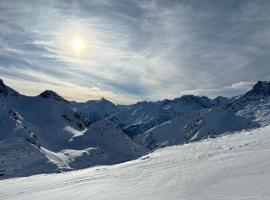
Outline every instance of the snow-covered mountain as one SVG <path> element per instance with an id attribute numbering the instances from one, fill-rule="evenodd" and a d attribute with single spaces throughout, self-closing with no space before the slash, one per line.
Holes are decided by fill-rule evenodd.
<path id="1" fill-rule="evenodd" d="M 198 97 L 190 95 L 172 100 L 166 100 L 158 102 L 145 102 L 132 105 L 112 116 L 114 121 L 122 125 L 125 131 L 132 136 L 134 141 L 150 150 L 161 147 L 201 140 L 210 137 L 215 137 L 228 132 L 232 132 L 264 126 L 270 124 L 270 83 L 259 81 L 252 89 L 245 94 L 241 96 L 230 98 L 218 97 L 213 100 L 203 97 Z"/>
<path id="2" fill-rule="evenodd" d="M 0 81 L 0 155 L 4 155 L 0 159 L 0 178 L 19 176 L 41 173 L 45 173 L 84 168 L 91 166 L 105 164 L 113 164 L 137 158 L 158 148 L 168 146 L 187 143 L 238 131 L 270 125 L 270 83 L 260 81 L 249 91 L 245 94 L 232 98 L 218 97 L 214 99 L 190 95 L 186 95 L 176 99 L 153 102 L 141 102 L 131 105 L 116 105 L 105 99 L 89 101 L 85 103 L 80 103 L 68 101 L 53 91 L 48 90 L 35 97 L 31 97 L 20 94 Z"/>
<path id="3" fill-rule="evenodd" d="M 118 112 L 118 108 L 116 105 L 109 101 L 103 98 L 99 100 L 91 100 L 84 103 L 79 103 L 77 104 L 80 109 L 80 110 L 84 111 L 85 114 L 91 122 L 95 122 L 101 119 L 107 118 L 108 117 Z"/>
<path id="4" fill-rule="evenodd" d="M 1 80 L 0 85 L 0 145 L 0 168 L 1 174 L 0 178 L 49 172 L 55 172 L 65 170 L 78 169 L 101 164 L 112 164 L 125 161 L 136 158 L 144 153 L 144 150 L 133 142 L 118 126 L 109 120 L 103 119 L 91 124 L 90 120 L 83 113 L 79 111 L 79 107 L 76 103 L 68 101 L 52 91 L 45 91 L 35 97 L 31 97 L 22 95 L 7 86 Z"/>
<path id="5" fill-rule="evenodd" d="M 125 106 L 120 106 L 119 111 L 110 117 L 113 121 L 123 127 L 123 129 L 127 132 L 129 136 L 133 137 L 144 133 L 151 128 L 178 116 L 178 117 L 182 117 L 187 113 L 191 113 L 195 111 L 212 107 L 214 105 L 214 101 L 206 97 L 199 97 L 191 95 L 186 95 L 179 98 L 172 100 L 166 100 L 155 102 L 140 102 L 133 105 Z"/>
<path id="6" fill-rule="evenodd" d="M 20 114 L 15 111 L 11 109 L 1 102 L 0 103 L 0 155 L 0 176 L 3 177 L 27 175 L 38 173 L 46 173 L 56 171 L 57 167 L 53 164 L 49 162 L 47 158 L 40 149 L 40 143 L 37 138 L 37 137 L 27 126 L 25 121 Z"/>

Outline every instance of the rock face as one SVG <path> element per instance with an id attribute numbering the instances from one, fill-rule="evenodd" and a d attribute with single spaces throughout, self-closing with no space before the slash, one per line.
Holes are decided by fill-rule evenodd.
<path id="1" fill-rule="evenodd" d="M 116 105 L 109 101 L 103 98 L 99 100 L 91 100 L 87 102 L 79 104 L 78 105 L 79 109 L 83 111 L 90 121 L 92 123 L 96 122 L 97 121 L 108 117 L 111 116 L 119 111 L 118 107 Z"/>
<path id="2" fill-rule="evenodd" d="M 244 97 L 251 99 L 260 98 L 266 97 L 270 95 L 270 82 L 262 81 L 258 81 L 251 90 L 244 95 Z"/>
<path id="3" fill-rule="evenodd" d="M 4 170 L 2 178 L 35 174 L 40 173 L 46 173 L 83 168 L 96 165 L 117 163 L 133 159 L 161 147 L 187 143 L 238 131 L 270 125 L 270 82 L 259 81 L 248 93 L 233 98 L 219 97 L 212 99 L 191 95 L 187 95 L 171 100 L 166 99 L 162 101 L 150 102 L 145 101 L 130 105 L 116 105 L 105 99 L 89 101 L 85 103 L 70 102 L 51 90 L 47 90 L 35 97 L 30 97 L 22 95 L 7 86 L 0 79 L 0 155 L 7 155 L 3 158 L 5 164 L 0 165 L 0 172 Z M 8 161 L 8 157 L 16 156 L 16 160 Z M 9 151 L 8 148 L 17 149 L 19 146 L 19 150 Z M 29 153 L 31 159 L 26 159 Z M 30 170 L 23 170 L 27 166 Z"/>
<path id="4" fill-rule="evenodd" d="M 18 92 L 17 92 L 14 90 L 10 88 L 5 85 L 2 79 L 0 79 L 0 97 L 3 96 L 11 95 L 12 96 L 18 96 Z"/>
<path id="5" fill-rule="evenodd" d="M 62 97 L 60 96 L 55 92 L 51 90 L 47 90 L 43 92 L 39 95 L 39 96 L 44 98 L 57 100 L 58 101 L 63 101 L 68 103 L 68 101 L 67 101 Z"/>
<path id="6" fill-rule="evenodd" d="M 6 96 L 7 95 L 7 91 L 6 86 L 2 80 L 0 78 L 0 95 L 2 96 Z"/>

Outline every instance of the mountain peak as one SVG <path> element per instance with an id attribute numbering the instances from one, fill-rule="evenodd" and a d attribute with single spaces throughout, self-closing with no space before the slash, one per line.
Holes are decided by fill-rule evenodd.
<path id="1" fill-rule="evenodd" d="M 100 103 L 113 104 L 112 102 L 102 97 L 101 99 L 96 102 Z"/>
<path id="2" fill-rule="evenodd" d="M 108 102 L 108 100 L 103 97 L 102 98 L 97 101 L 99 102 Z"/>
<path id="3" fill-rule="evenodd" d="M 0 96 L 6 96 L 7 94 L 7 88 L 2 79 L 0 79 Z"/>
<path id="4" fill-rule="evenodd" d="M 2 96 L 6 96 L 10 94 L 12 96 L 18 96 L 18 92 L 17 92 L 14 90 L 5 85 L 2 79 L 0 79 L 0 97 Z"/>
<path id="5" fill-rule="evenodd" d="M 50 99 L 54 99 L 58 101 L 63 101 L 67 102 L 66 100 L 55 92 L 51 90 L 46 90 L 39 95 L 39 96 L 45 98 Z"/>
<path id="6" fill-rule="evenodd" d="M 6 87 L 6 86 L 3 81 L 4 80 L 0 79 L 0 88 L 2 88 Z"/>
<path id="7" fill-rule="evenodd" d="M 247 92 L 244 96 L 270 96 L 270 82 L 264 81 L 258 81 L 253 87 L 251 90 Z"/>
<path id="8" fill-rule="evenodd" d="M 214 99 L 213 100 L 213 104 L 217 106 L 218 105 L 223 105 L 231 101 L 230 99 L 222 96 L 218 96 Z"/>
<path id="9" fill-rule="evenodd" d="M 181 96 L 183 97 L 177 98 L 178 101 L 183 101 L 189 104 L 196 104 L 204 106 L 202 107 L 207 107 L 211 106 L 211 101 L 208 97 L 204 96 L 187 95 L 186 95 Z"/>
<path id="10" fill-rule="evenodd" d="M 86 107 L 98 104 L 101 105 L 101 104 L 104 105 L 113 105 L 114 107 L 114 103 L 113 103 L 110 101 L 102 97 L 101 99 L 95 100 L 90 100 L 84 103 L 86 104 L 84 105 L 88 106 Z"/>

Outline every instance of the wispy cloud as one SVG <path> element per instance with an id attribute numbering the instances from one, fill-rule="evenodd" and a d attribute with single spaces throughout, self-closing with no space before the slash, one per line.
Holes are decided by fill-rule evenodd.
<path id="1" fill-rule="evenodd" d="M 35 94 L 46 88 L 55 89 L 65 97 L 82 101 L 92 98 L 106 97 L 116 102 L 128 102 L 145 99 L 152 100 L 163 98 L 171 98 L 187 93 L 194 92 L 194 94 L 211 96 L 220 95 L 230 96 L 243 91 L 252 83 L 260 79 L 269 80 L 270 76 L 269 60 L 270 34 L 270 2 L 266 0 L 217 1 L 213 0 L 200 1 L 192 0 L 169 1 L 153 0 L 109 0 L 99 1 L 95 0 L 87 1 L 74 0 L 64 1 L 14 1 L 2 0 L 0 4 L 0 70 L 1 78 L 8 81 L 12 86 L 27 94 Z M 85 52 L 79 56 L 74 55 L 70 46 L 70 41 L 78 35 L 83 38 L 87 45 Z M 23 89 L 21 85 L 28 85 Z"/>

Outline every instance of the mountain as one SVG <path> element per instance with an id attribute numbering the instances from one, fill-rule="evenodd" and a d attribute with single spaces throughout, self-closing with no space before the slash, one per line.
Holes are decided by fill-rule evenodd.
<path id="1" fill-rule="evenodd" d="M 186 143 L 188 142 L 197 141 L 211 137 L 215 137 L 229 132 L 231 133 L 242 130 L 256 128 L 270 124 L 270 86 L 269 82 L 263 82 L 259 81 L 252 89 L 242 96 L 234 97 L 230 99 L 222 99 L 221 103 L 216 104 L 217 99 L 213 100 L 213 106 L 206 108 L 191 112 L 186 113 L 185 116 L 178 116 L 154 127 L 148 130 L 142 135 L 136 138 L 136 142 L 150 149 L 154 149 L 160 147 Z"/>
<path id="2" fill-rule="evenodd" d="M 54 171 L 57 171 L 57 167 L 47 159 L 46 155 L 41 152 L 40 145 L 36 135 L 27 127 L 26 123 L 20 114 L 9 108 L 7 106 L 0 102 L 0 128 L 1 132 L 0 137 L 0 177 L 21 176 L 30 175 L 38 173 L 46 173 Z"/>
<path id="3" fill-rule="evenodd" d="M 62 97 L 53 91 L 48 90 L 43 92 L 38 96 L 32 97 L 22 95 L 7 86 L 1 80 L 0 85 L 0 90 L 1 94 L 0 99 L 1 106 L 0 115 L 0 139 L 1 144 L 0 151 L 1 156 L 0 169 L 2 173 L 1 178 L 34 174 L 39 173 L 46 173 L 64 170 L 78 169 L 101 164 L 112 164 L 136 158 L 140 156 L 144 152 L 142 148 L 133 143 L 129 137 L 123 132 L 114 123 L 109 120 L 102 119 L 101 121 L 91 122 L 85 114 L 81 112 L 77 103 L 67 101 Z M 29 169 L 21 170 L 27 166 L 31 166 Z M 15 158 L 10 160 L 9 158 Z"/>
<path id="4" fill-rule="evenodd" d="M 127 132 L 129 136 L 133 137 L 144 133 L 151 128 L 178 116 L 178 117 L 183 116 L 187 113 L 191 113 L 198 110 L 205 109 L 209 108 L 213 106 L 213 101 L 206 97 L 199 97 L 191 95 L 186 95 L 179 98 L 172 100 L 166 100 L 155 102 L 140 102 L 133 105 L 125 106 L 121 106 L 118 113 L 111 116 L 111 119 L 116 123 L 123 127 L 126 132 Z"/>
<path id="5" fill-rule="evenodd" d="M 121 127 L 135 143 L 151 151 L 156 148 L 201 140 L 210 137 L 215 137 L 230 132 L 234 132 L 246 129 L 256 128 L 270 124 L 270 109 L 269 111 L 270 101 L 269 95 L 270 87 L 270 83 L 260 81 L 246 94 L 231 98 L 219 97 L 212 99 L 190 95 L 186 95 L 172 100 L 166 100 L 154 102 L 139 102 L 132 105 L 122 106 L 118 106 L 118 112 L 116 108 L 111 116 L 106 118 L 110 119 Z"/>
<path id="6" fill-rule="evenodd" d="M 270 94 L 270 82 L 262 81 L 258 81 L 251 90 L 247 92 L 244 96 L 246 98 L 252 99 L 257 98 L 257 99 L 259 98 L 268 97 Z"/>
<path id="7" fill-rule="evenodd" d="M 258 81 L 251 90 L 242 95 L 230 98 L 220 97 L 213 99 L 202 96 L 186 95 L 171 100 L 167 99 L 161 101 L 151 102 L 145 101 L 130 105 L 116 105 L 106 99 L 94 100 L 83 103 L 72 102 L 65 99 L 52 90 L 46 90 L 37 96 L 31 97 L 20 94 L 0 81 L 0 156 L 0 178 L 4 178 L 42 173 L 47 173 L 79 169 L 97 165 L 105 165 L 119 163 L 137 158 L 159 148 L 168 146 L 188 143 L 248 129 L 252 129 L 266 126 L 270 124 L 270 82 Z"/>
<path id="8" fill-rule="evenodd" d="M 5 85 L 3 81 L 3 80 L 0 79 L 0 97 L 11 96 L 17 97 L 19 94 L 19 93 Z"/>
<path id="9" fill-rule="evenodd" d="M 107 159 L 102 161 L 102 163 L 96 163 L 99 164 L 112 164 L 134 159 L 142 155 L 146 152 L 139 146 L 134 143 L 123 131 L 120 127 L 108 119 L 102 119 L 91 125 L 84 134 L 78 135 L 73 137 L 68 146 L 73 149 L 85 149 L 89 147 L 89 146 L 94 147 L 99 144 L 98 148 L 100 149 L 100 154 L 106 154 Z"/>
<path id="10" fill-rule="evenodd" d="M 98 120 L 106 118 L 118 112 L 118 108 L 116 105 L 109 101 L 103 98 L 99 100 L 91 100 L 84 103 L 79 103 L 77 104 L 79 108 L 88 118 L 92 123 L 98 121 Z"/>

